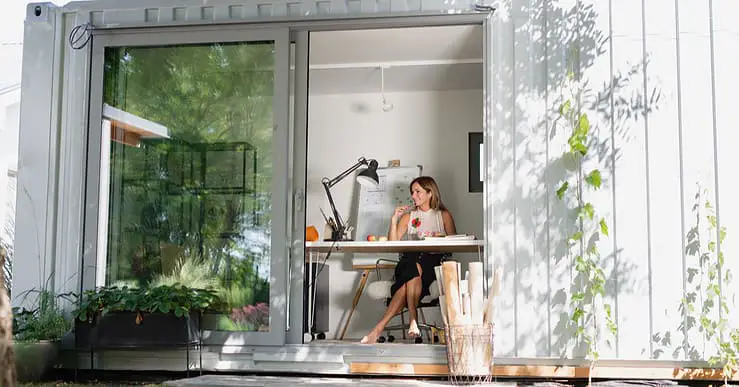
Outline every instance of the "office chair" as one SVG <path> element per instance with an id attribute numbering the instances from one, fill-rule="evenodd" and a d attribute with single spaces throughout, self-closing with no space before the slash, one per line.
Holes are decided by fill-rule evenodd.
<path id="1" fill-rule="evenodd" d="M 419 320 L 417 324 L 423 335 L 425 331 L 429 343 L 433 343 L 434 339 L 431 335 L 432 328 L 442 330 L 442 328 L 427 323 L 423 310 L 426 308 L 439 308 L 439 294 L 437 282 L 435 280 L 430 286 L 430 294 L 422 298 L 419 302 L 417 306 Z M 377 279 L 368 285 L 367 292 L 373 300 L 383 301 L 387 307 L 391 300 L 391 288 L 393 281 L 381 279 L 380 266 L 381 262 L 387 262 L 396 264 L 400 261 L 389 259 L 381 258 L 376 261 L 376 267 Z M 396 316 L 400 316 L 401 324 L 390 325 L 386 326 L 384 331 L 387 335 L 387 340 L 384 335 L 378 338 L 378 342 L 382 343 L 386 341 L 391 342 L 395 342 L 395 336 L 387 332 L 401 330 L 403 339 L 406 339 L 406 333 L 410 326 L 405 321 L 405 314 L 408 313 L 408 308 L 404 307 Z M 415 338 L 415 343 L 422 343 L 423 340 L 420 336 Z"/>

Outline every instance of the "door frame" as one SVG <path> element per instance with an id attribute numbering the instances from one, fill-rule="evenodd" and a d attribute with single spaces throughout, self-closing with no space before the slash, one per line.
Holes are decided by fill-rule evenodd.
<path id="1" fill-rule="evenodd" d="M 483 256 L 483 266 L 486 280 L 483 285 L 488 288 L 491 272 L 492 252 L 491 248 L 492 216 L 492 201 L 488 197 L 488 186 L 492 179 L 492 153 L 491 144 L 493 125 L 492 101 L 493 93 L 493 57 L 492 38 L 494 21 L 492 9 L 476 13 L 385 17 L 369 17 L 350 20 L 335 20 L 296 22 L 291 24 L 291 40 L 295 45 L 294 105 L 291 155 L 292 159 L 291 192 L 293 202 L 291 218 L 292 222 L 290 240 L 291 245 L 289 297 L 291 301 L 289 308 L 289 329 L 286 340 L 287 344 L 305 344 L 307 340 L 303 333 L 303 291 L 305 284 L 305 229 L 306 214 L 305 207 L 306 189 L 308 118 L 310 32 L 446 26 L 471 25 L 482 25 L 483 41 L 483 112 L 484 160 L 483 206 L 485 210 L 483 217 L 483 236 L 486 244 Z"/>
<path id="2" fill-rule="evenodd" d="M 273 164 L 272 195 L 270 279 L 270 332 L 243 332 L 211 331 L 204 340 L 207 344 L 222 345 L 284 345 L 287 319 L 287 268 L 289 251 L 287 247 L 288 223 L 288 184 L 285 178 L 289 173 L 288 161 L 283 155 L 287 154 L 290 146 L 288 124 L 290 35 L 287 26 L 241 25 L 228 28 L 214 29 L 210 27 L 153 28 L 142 30 L 112 30 L 96 32 L 92 39 L 87 138 L 87 157 L 84 207 L 82 281 L 80 290 L 88 290 L 104 284 L 106 256 L 99 254 L 100 235 L 107 235 L 107 230 L 99 230 L 100 220 L 107 220 L 107 196 L 101 204 L 101 197 L 108 191 L 100 184 L 105 182 L 105 170 L 101 173 L 101 166 L 105 166 L 102 159 L 107 153 L 102 150 L 103 135 L 102 125 L 104 66 L 104 54 L 107 47 L 163 46 L 213 43 L 274 41 L 274 78 L 272 160 Z"/>

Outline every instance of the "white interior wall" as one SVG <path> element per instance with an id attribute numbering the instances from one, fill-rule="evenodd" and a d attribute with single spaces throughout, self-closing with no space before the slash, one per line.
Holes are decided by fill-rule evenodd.
<path id="1" fill-rule="evenodd" d="M 330 208 L 320 181 L 322 177 L 332 178 L 356 162 L 360 156 L 377 159 L 382 167 L 390 160 L 399 158 L 403 166 L 423 165 L 423 174 L 435 177 L 440 187 L 442 199 L 454 216 L 458 233 L 471 233 L 483 238 L 482 193 L 468 193 L 468 133 L 482 131 L 482 91 L 478 90 L 389 93 L 387 100 L 395 106 L 391 112 L 382 112 L 380 94 L 346 94 L 309 96 L 308 156 L 306 224 L 316 226 L 323 239 L 323 220 L 319 207 L 329 214 Z M 351 269 L 350 258 L 334 253 L 328 263 L 330 278 L 330 313 L 328 338 L 333 338 L 342 327 L 352 302 L 361 273 Z M 353 317 L 345 339 L 360 339 L 379 319 L 385 309 L 384 304 L 373 300 L 365 292 Z M 351 223 L 350 215 L 357 211 L 352 205 L 358 194 L 358 185 L 348 177 L 332 188 L 332 195 L 342 216 Z M 456 254 L 455 259 L 465 261 L 477 255 Z M 430 321 L 438 320 L 438 314 L 426 314 Z M 392 272 L 383 273 L 383 279 L 391 279 Z M 376 274 L 371 274 L 370 282 L 376 279 Z"/>

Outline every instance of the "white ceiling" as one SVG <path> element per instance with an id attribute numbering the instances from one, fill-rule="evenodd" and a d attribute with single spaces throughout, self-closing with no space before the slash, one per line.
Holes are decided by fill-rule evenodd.
<path id="1" fill-rule="evenodd" d="M 317 32 L 311 33 L 310 52 L 310 94 L 332 94 L 381 92 L 381 66 L 385 68 L 385 92 L 435 90 L 481 89 L 483 81 L 482 52 L 482 31 L 480 26 L 446 26 L 414 28 Z"/>

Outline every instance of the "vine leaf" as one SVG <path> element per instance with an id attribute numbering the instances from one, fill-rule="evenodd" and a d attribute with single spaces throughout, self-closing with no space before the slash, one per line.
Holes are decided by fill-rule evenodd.
<path id="1" fill-rule="evenodd" d="M 559 111 L 561 115 L 565 116 L 570 112 L 571 106 L 571 101 L 567 100 L 566 102 L 561 105 Z"/>
<path id="2" fill-rule="evenodd" d="M 569 182 L 568 181 L 564 181 L 561 186 L 557 189 L 556 194 L 557 198 L 560 200 L 562 200 L 564 195 L 567 190 L 569 186 Z"/>
<path id="3" fill-rule="evenodd" d="M 595 217 L 594 216 L 595 211 L 593 206 L 592 203 L 586 203 L 583 207 L 581 212 L 591 220 Z"/>
<path id="4" fill-rule="evenodd" d="M 571 296 L 572 302 L 580 302 L 584 301 L 585 297 L 585 294 L 581 292 L 580 292 L 573 294 L 572 297 Z"/>
<path id="5" fill-rule="evenodd" d="M 609 234 L 609 229 L 605 219 L 606 218 L 602 218 L 599 223 L 600 227 L 600 230 L 603 235 L 608 236 Z"/>
<path id="6" fill-rule="evenodd" d="M 602 180 L 600 171 L 596 169 L 592 171 L 586 176 L 585 181 L 591 186 L 596 189 L 600 189 Z"/>
<path id="7" fill-rule="evenodd" d="M 583 233 L 580 231 L 576 231 L 578 232 L 573 233 L 573 235 L 569 238 L 573 241 L 578 241 L 583 237 Z"/>
<path id="8" fill-rule="evenodd" d="M 571 320 L 574 322 L 578 322 L 584 315 L 584 310 L 580 308 L 576 308 L 573 313 L 571 317 Z"/>

